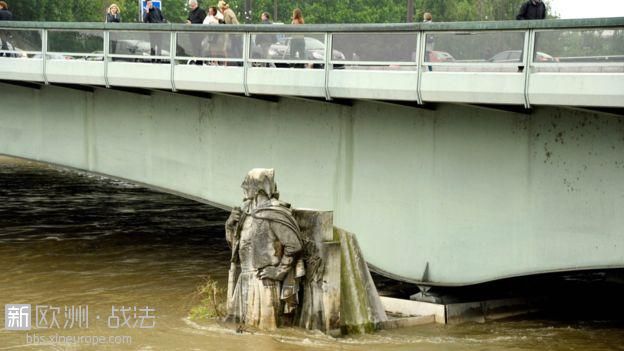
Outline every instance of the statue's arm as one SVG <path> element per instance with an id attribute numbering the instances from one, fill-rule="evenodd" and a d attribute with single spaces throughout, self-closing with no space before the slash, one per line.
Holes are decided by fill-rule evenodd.
<path id="1" fill-rule="evenodd" d="M 262 279 L 266 278 L 274 280 L 283 280 L 287 274 L 290 268 L 294 265 L 296 256 L 302 251 L 302 245 L 297 234 L 290 228 L 278 222 L 271 222 L 270 226 L 272 231 L 283 246 L 283 254 L 279 264 L 277 267 L 271 266 L 265 267 L 260 273 L 260 278 Z"/>
<path id="2" fill-rule="evenodd" d="M 270 226 L 276 236 L 280 242 L 283 246 L 284 250 L 284 256 L 294 256 L 302 251 L 302 244 L 299 239 L 298 233 L 295 233 L 292 229 L 285 225 L 278 222 L 271 222 Z"/>
<path id="3" fill-rule="evenodd" d="M 237 226 L 240 220 L 241 216 L 241 212 L 239 208 L 234 208 L 232 211 L 225 224 L 226 240 L 231 249 L 235 238 Z"/>

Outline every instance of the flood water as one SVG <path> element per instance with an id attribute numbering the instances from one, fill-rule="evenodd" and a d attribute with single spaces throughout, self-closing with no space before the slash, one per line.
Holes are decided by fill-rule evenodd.
<path id="1" fill-rule="evenodd" d="M 624 350 L 624 329 L 616 324 L 599 320 L 567 321 L 536 319 L 449 326 L 431 325 L 379 332 L 371 335 L 334 338 L 317 333 L 293 329 L 286 329 L 271 333 L 236 333 L 235 328 L 212 320 L 191 321 L 188 317 L 190 309 L 198 303 L 196 289 L 208 277 L 226 284 L 229 253 L 224 237 L 223 227 L 227 212 L 167 194 L 158 193 L 128 183 L 18 160 L 0 157 L 0 304 L 28 304 L 40 307 L 46 318 L 39 323 L 43 327 L 24 331 L 0 330 L 0 350 L 272 350 L 513 350 Z M 88 325 L 80 324 L 75 314 L 65 311 L 65 307 L 77 309 L 88 306 Z M 51 321 L 51 313 L 58 308 L 56 326 Z M 124 320 L 120 320 L 120 308 L 129 308 Z M 5 327 L 4 314 L 0 314 L 0 326 Z"/>

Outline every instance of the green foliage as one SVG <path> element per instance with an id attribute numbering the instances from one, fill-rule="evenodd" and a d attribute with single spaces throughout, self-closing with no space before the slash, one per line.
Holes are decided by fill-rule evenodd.
<path id="1" fill-rule="evenodd" d="M 207 277 L 204 283 L 197 288 L 196 296 L 198 297 L 200 301 L 199 305 L 192 308 L 190 312 L 190 318 L 193 319 L 221 318 L 225 316 L 226 312 L 226 291 L 224 288 L 220 287 L 218 282 Z"/>
<path id="2" fill-rule="evenodd" d="M 267 0 L 252 0 L 252 23 L 259 23 L 261 12 L 269 12 L 275 22 L 290 23 L 293 9 L 298 7 L 302 9 L 306 23 L 394 23 L 405 22 L 407 17 L 407 0 Z M 137 22 L 139 18 L 138 0 L 10 0 L 10 7 L 17 19 L 32 21 L 61 21 L 94 22 L 104 21 L 106 9 L 113 2 L 120 6 L 123 22 Z M 431 12 L 435 21 L 513 20 L 524 0 L 414 0 L 414 21 L 420 21 L 424 12 Z M 172 23 L 184 23 L 188 15 L 187 0 L 162 0 L 163 15 Z M 230 6 L 243 23 L 245 0 L 229 0 Z M 199 0 L 201 8 L 216 6 L 217 0 Z"/>
<path id="3" fill-rule="evenodd" d="M 139 21 L 139 15 L 138 0 L 8 0 L 10 8 L 17 20 L 30 21 L 54 21 L 77 22 L 102 22 L 105 20 L 106 10 L 110 4 L 114 3 L 118 5 L 124 22 L 135 22 Z M 169 22 L 173 22 L 180 23 L 186 20 L 188 13 L 186 0 L 163 0 L 163 13 Z"/>
<path id="4" fill-rule="evenodd" d="M 253 0 L 253 8 L 252 23 L 259 23 L 261 12 L 269 12 L 274 22 L 290 23 L 293 10 L 298 7 L 302 9 L 306 23 L 394 23 L 405 22 L 407 18 L 407 0 L 309 0 Z M 435 21 L 514 20 L 521 5 L 525 0 L 414 0 L 414 21 L 420 21 L 424 12 L 432 12 Z M 237 13 L 241 22 L 245 0 L 231 0 L 230 5 Z M 277 7 L 277 18 L 273 15 Z M 202 6 L 208 6 L 204 0 Z"/>

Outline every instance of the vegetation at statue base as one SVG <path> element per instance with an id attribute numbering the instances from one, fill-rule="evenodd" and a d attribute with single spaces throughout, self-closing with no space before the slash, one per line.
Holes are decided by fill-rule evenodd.
<path id="1" fill-rule="evenodd" d="M 292 10 L 297 7 L 302 9 L 306 23 L 398 23 L 407 21 L 407 0 L 290 0 L 252 0 L 251 23 L 259 23 L 261 12 L 269 12 L 275 22 L 290 23 Z M 8 0 L 10 7 L 17 20 L 34 21 L 100 22 L 104 21 L 107 7 L 113 2 L 120 6 L 123 22 L 139 22 L 138 0 Z M 524 0 L 414 0 L 414 21 L 420 21 L 424 12 L 431 12 L 435 22 L 452 21 L 472 21 L 513 20 Z M 184 23 L 188 14 L 187 0 L 162 0 L 163 15 L 172 23 Z M 230 0 L 230 7 L 237 13 L 240 23 L 244 22 L 243 16 L 245 0 Z M 218 0 L 199 0 L 200 7 L 216 6 Z"/>
<path id="2" fill-rule="evenodd" d="M 226 302 L 227 298 L 227 292 L 218 282 L 208 277 L 207 277 L 201 285 L 197 287 L 196 297 L 199 301 L 199 305 L 191 308 L 189 315 L 191 319 L 197 319 L 220 318 L 225 317 L 227 310 Z"/>

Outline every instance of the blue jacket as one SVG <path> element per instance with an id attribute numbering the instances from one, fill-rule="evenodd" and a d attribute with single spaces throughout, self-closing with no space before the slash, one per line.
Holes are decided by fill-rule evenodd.
<path id="1" fill-rule="evenodd" d="M 13 20 L 13 16 L 11 12 L 10 11 L 6 9 L 2 9 L 1 11 L 0 9 L 0 20 L 4 20 L 11 21 Z"/>

